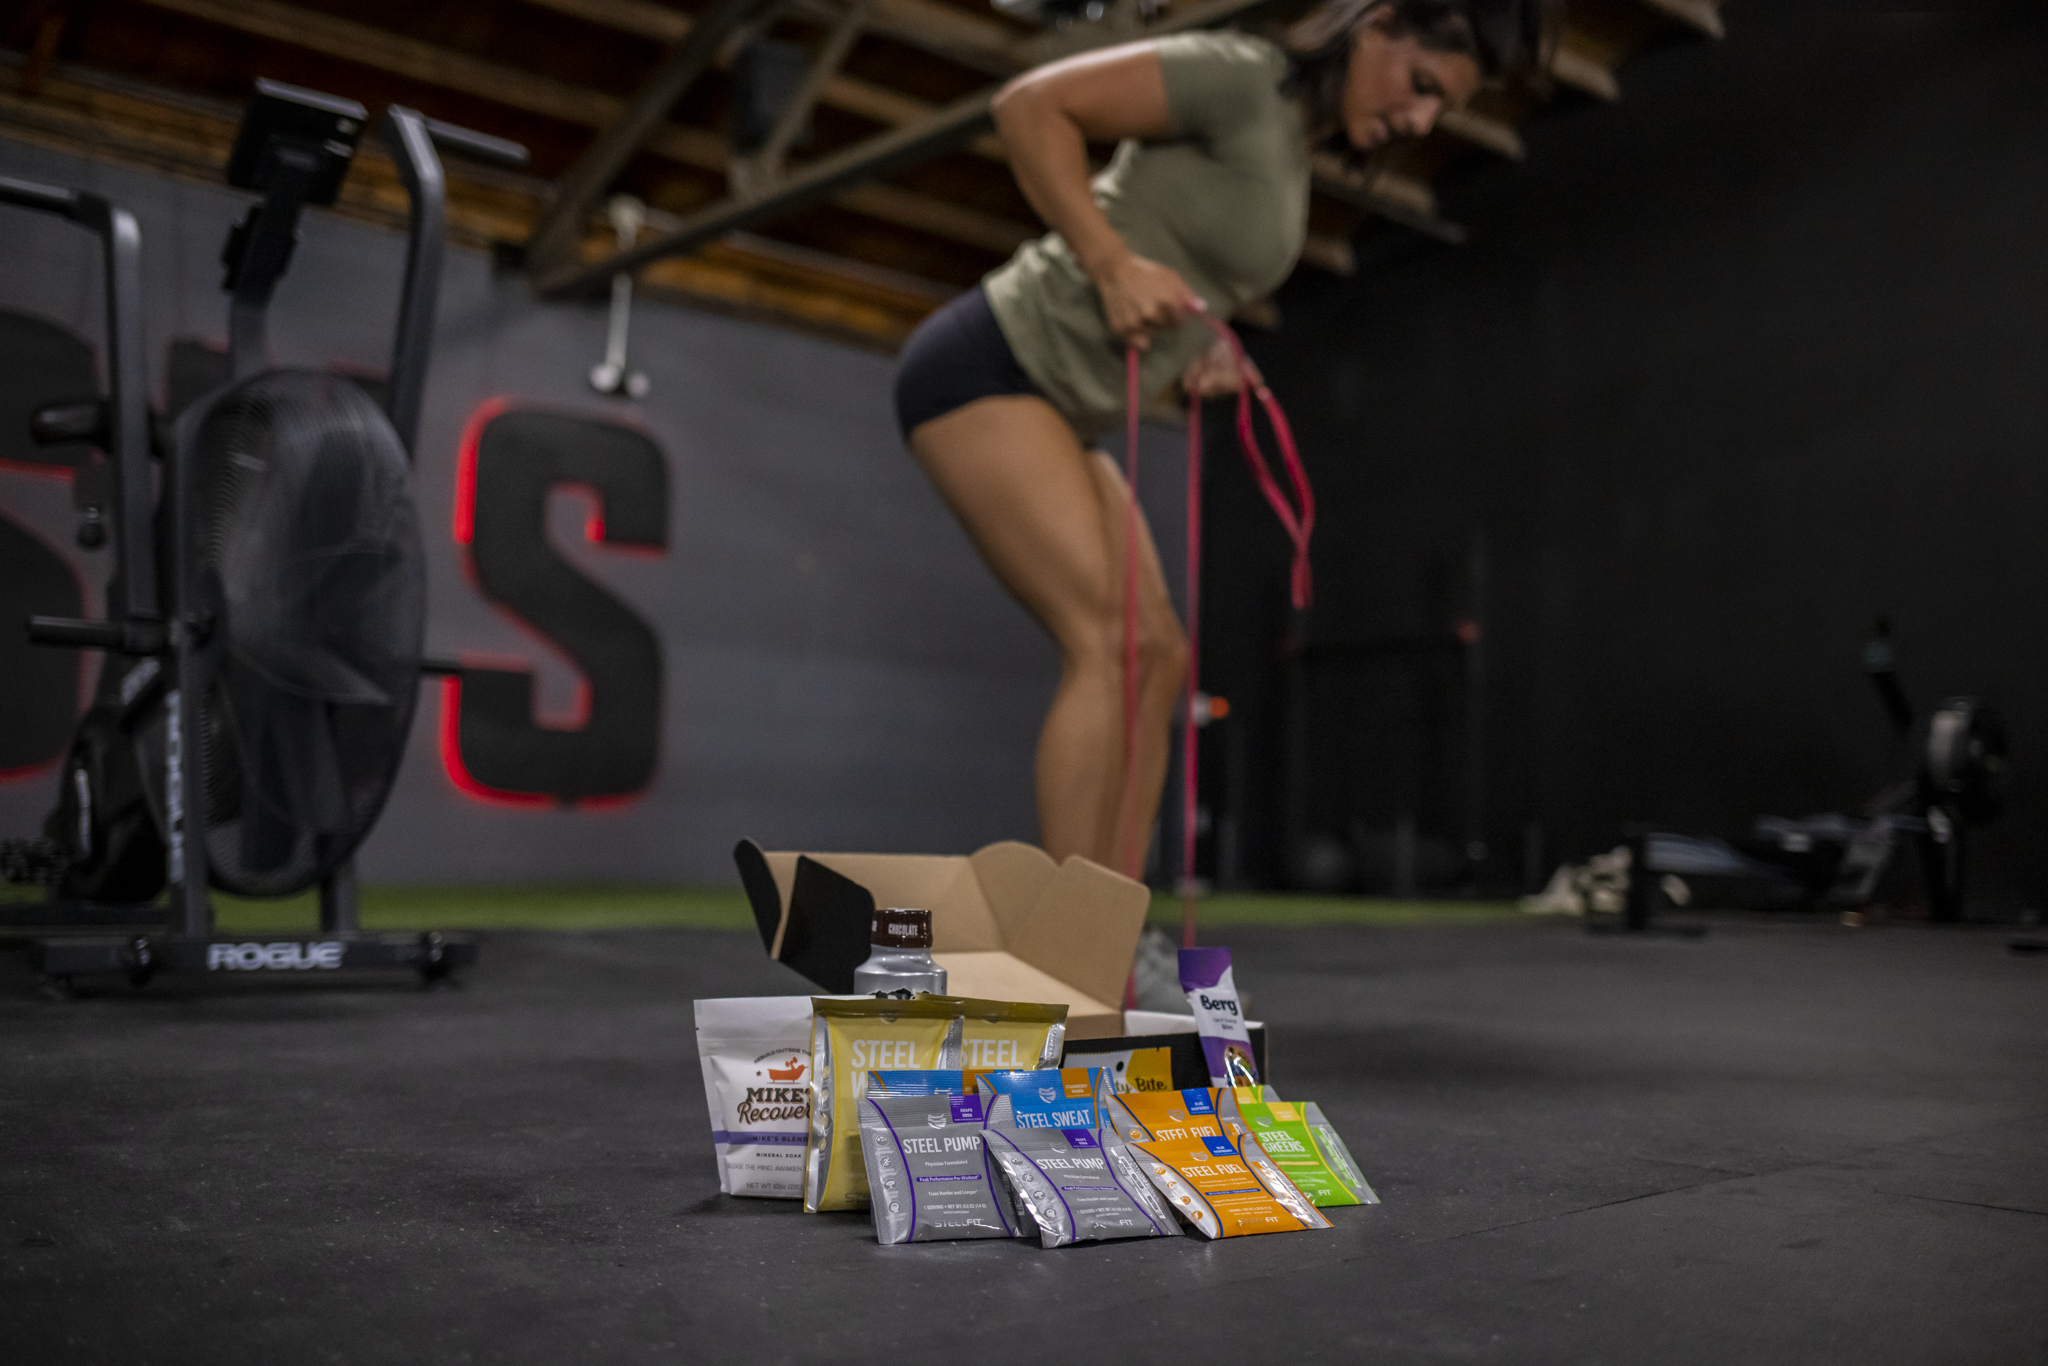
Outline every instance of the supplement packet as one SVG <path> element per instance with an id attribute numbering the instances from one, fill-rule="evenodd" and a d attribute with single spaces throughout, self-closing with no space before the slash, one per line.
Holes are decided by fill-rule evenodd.
<path id="1" fill-rule="evenodd" d="M 1067 1005 L 993 1001 L 973 998 L 946 998 L 957 1006 L 963 1018 L 960 1066 L 972 1070 L 1033 1069 L 1057 1066 L 1063 1050 Z"/>
<path id="2" fill-rule="evenodd" d="M 965 1083 L 965 1073 L 956 1069 L 932 1069 L 928 1070 L 872 1070 L 867 1073 L 866 1096 L 882 1096 L 966 1095 L 975 1094 Z"/>
<path id="3" fill-rule="evenodd" d="M 1212 1239 L 1265 1233 L 1330 1228 L 1329 1222 L 1265 1155 L 1240 1125 L 1227 1122 L 1228 1133 L 1133 1143 L 1130 1148 L 1146 1176 L 1166 1199 L 1170 1207 L 1204 1235 Z"/>
<path id="4" fill-rule="evenodd" d="M 1328 1207 L 1379 1202 L 1344 1150 L 1341 1160 L 1332 1158 L 1326 1149 L 1343 1147 L 1327 1124 L 1311 1125 L 1307 1112 L 1315 1108 L 1274 1100 L 1251 1099 L 1253 1092 L 1247 1087 L 1234 1096 L 1235 1115 L 1268 1159 L 1283 1172 L 1316 1207 Z M 1318 1127 L 1329 1133 L 1327 1139 L 1315 1132 Z"/>
<path id="5" fill-rule="evenodd" d="M 812 997 L 812 1082 L 804 1170 L 804 1209 L 809 1212 L 861 1209 L 868 1206 L 867 1177 L 861 1149 L 859 1110 L 870 1071 L 951 1069 L 957 1067 L 961 1019 L 951 999 L 927 997 L 910 1000 Z"/>
<path id="6" fill-rule="evenodd" d="M 811 998 L 804 996 L 706 999 L 694 1002 L 696 1037 L 722 1192 L 737 1196 L 798 1199 L 803 1196 L 803 1174 L 811 1076 Z"/>
<path id="7" fill-rule="evenodd" d="M 860 1104 L 862 1150 L 877 1241 L 883 1244 L 1017 1236 L 1020 1231 L 991 1162 L 979 1097 L 935 1092 L 925 1094 L 866 1097 Z"/>
<path id="8" fill-rule="evenodd" d="M 1096 1129 L 1102 1124 L 1095 1094 L 1102 1084 L 1100 1068 L 1074 1068 L 1025 1071 L 1000 1071 L 976 1074 L 977 1087 L 987 1109 L 991 1126 L 1045 1129 Z"/>
<path id="9" fill-rule="evenodd" d="M 1177 1091 L 1112 1093 L 1104 1095 L 1105 1127 L 1112 1127 L 1125 1141 L 1169 1141 L 1221 1136 L 1223 1131 L 1218 1113 L 1216 1091 L 1204 1087 Z"/>
<path id="10" fill-rule="evenodd" d="M 1305 1123 L 1315 1139 L 1320 1155 L 1343 1184 L 1358 1194 L 1361 1203 L 1379 1204 L 1379 1198 L 1369 1185 L 1342 1139 L 1315 1102 L 1300 1105 Z"/>
<path id="11" fill-rule="evenodd" d="M 1184 948 L 1179 951 L 1179 976 L 1190 1005 L 1209 1069 L 1211 1086 L 1256 1086 L 1259 1082 L 1249 1036 L 1234 983 L 1229 949 L 1219 948 Z"/>
<path id="12" fill-rule="evenodd" d="M 1021 1214 L 1036 1226 L 1043 1248 L 1051 1249 L 1083 1241 L 1179 1235 L 1179 1226 L 1140 1168 L 1129 1148 L 1113 1133 L 1084 1128 L 1029 1128 L 1004 1126 L 993 1113 L 984 1137 Z M 1010 1105 L 1010 1096 L 995 1100 L 997 1111 Z"/>
<path id="13" fill-rule="evenodd" d="M 1164 1091 L 1173 1089 L 1172 1049 L 1166 1047 L 1154 1046 L 1105 1051 L 1069 1049 L 1064 1056 L 1066 1061 L 1101 1068 L 1110 1091 Z"/>

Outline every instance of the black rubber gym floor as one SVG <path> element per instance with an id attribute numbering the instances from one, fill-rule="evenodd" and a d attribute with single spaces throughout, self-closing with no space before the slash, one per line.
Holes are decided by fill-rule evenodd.
<path id="1" fill-rule="evenodd" d="M 1273 1031 L 1272 1077 L 1284 1095 L 1324 1104 L 1386 1202 L 1334 1213 L 1335 1230 L 1205 1243 L 1190 1237 L 1052 1251 L 1010 1242 L 877 1247 L 865 1216 L 804 1216 L 794 1205 L 719 1196 L 693 1042 L 691 998 L 803 989 L 745 934 L 685 931 L 492 934 L 465 989 L 259 989 L 46 999 L 11 954 L 0 968 L 0 1358 L 8 1362 L 404 1362 L 1344 1360 L 1540 1363 L 2010 1363 L 2048 1359 L 2048 960 L 2013 956 L 1995 931 L 1728 926 L 1698 941 L 1598 937 L 1551 924 L 1497 928 L 1235 932 L 1239 981 Z"/>

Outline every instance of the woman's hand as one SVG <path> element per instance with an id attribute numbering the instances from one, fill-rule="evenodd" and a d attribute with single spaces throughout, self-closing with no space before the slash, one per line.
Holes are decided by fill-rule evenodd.
<path id="1" fill-rule="evenodd" d="M 1180 382 L 1183 392 L 1192 397 L 1212 397 L 1235 393 L 1241 389 L 1244 377 L 1240 371 L 1236 351 L 1229 341 L 1219 338 L 1192 362 L 1183 373 Z M 1262 376 L 1247 357 L 1243 363 L 1249 370 L 1252 383 L 1263 384 Z"/>
<path id="2" fill-rule="evenodd" d="M 1199 296 L 1171 269 L 1133 254 L 1093 198 L 1086 143 L 1165 138 L 1174 133 L 1163 70 L 1153 43 L 1139 42 L 1076 56 L 1031 70 L 1004 87 L 991 102 L 995 123 L 1020 188 L 1038 213 L 1066 242 L 1099 292 L 1110 332 L 1131 347 L 1146 350 L 1152 337 L 1203 307 Z"/>
<path id="3" fill-rule="evenodd" d="M 1128 346 L 1141 351 L 1148 349 L 1153 336 L 1177 327 L 1188 315 L 1207 311 L 1203 300 L 1173 269 L 1125 250 L 1094 277 L 1101 298 L 1109 330 Z"/>

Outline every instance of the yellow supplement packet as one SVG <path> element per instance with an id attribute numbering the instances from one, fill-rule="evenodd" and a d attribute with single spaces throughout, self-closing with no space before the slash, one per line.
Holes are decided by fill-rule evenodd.
<path id="1" fill-rule="evenodd" d="M 979 1071 L 1002 1070 L 1033 1070 L 1058 1066 L 1064 1042 L 1067 1005 L 935 997 L 953 1002 L 963 1017 L 960 1067 Z"/>
<path id="2" fill-rule="evenodd" d="M 961 1021 L 957 1000 L 927 996 L 911 1000 L 813 998 L 811 1098 L 804 1168 L 804 1209 L 809 1212 L 867 1209 L 869 1205 L 867 1176 L 861 1151 L 859 1105 L 867 1089 L 867 1073 L 876 1070 L 926 1070 L 958 1068 Z"/>

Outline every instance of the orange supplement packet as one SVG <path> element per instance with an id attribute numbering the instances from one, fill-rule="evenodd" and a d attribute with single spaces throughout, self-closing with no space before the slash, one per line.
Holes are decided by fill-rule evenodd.
<path id="1" fill-rule="evenodd" d="M 1101 1100 L 1105 1115 L 1103 1122 L 1127 1142 L 1165 1141 L 1223 1135 L 1217 1108 L 1217 1092 L 1213 1087 L 1170 1091 L 1114 1092 L 1105 1088 Z"/>
<path id="2" fill-rule="evenodd" d="M 1264 1154 L 1242 1127 L 1231 1123 L 1226 1133 L 1132 1142 L 1131 1149 L 1145 1175 L 1176 1212 L 1202 1234 L 1212 1239 L 1266 1233 L 1330 1228 L 1330 1223 Z"/>

